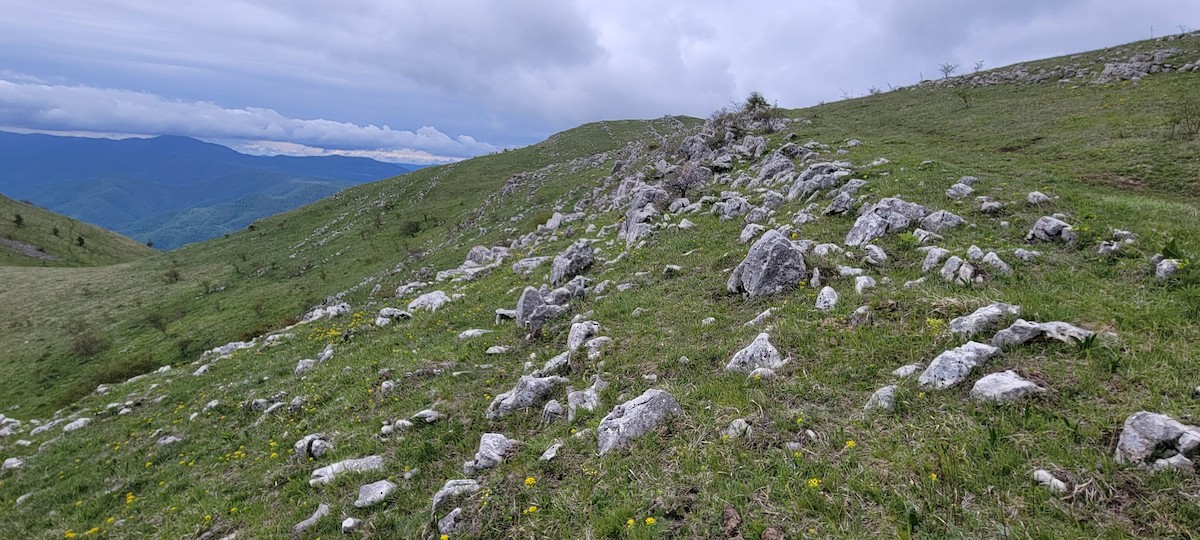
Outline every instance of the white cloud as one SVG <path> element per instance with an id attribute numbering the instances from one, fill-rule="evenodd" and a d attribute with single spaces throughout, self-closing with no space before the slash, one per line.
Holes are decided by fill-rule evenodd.
<path id="1" fill-rule="evenodd" d="M 151 135 L 166 134 L 183 135 L 201 138 L 288 143 L 336 151 L 367 151 L 422 156 L 425 162 L 444 161 L 494 151 L 496 147 L 467 135 L 451 137 L 433 127 L 425 126 L 413 131 L 392 129 L 388 126 L 366 125 L 320 119 L 289 118 L 269 108 L 226 108 L 210 102 L 189 102 L 166 99 L 150 93 L 116 89 L 45 84 L 38 82 L 0 79 L 0 124 L 40 130 L 114 132 Z"/>

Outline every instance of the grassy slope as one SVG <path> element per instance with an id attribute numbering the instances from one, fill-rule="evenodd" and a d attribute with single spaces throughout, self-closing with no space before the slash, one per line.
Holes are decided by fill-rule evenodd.
<path id="1" fill-rule="evenodd" d="M 19 416 L 45 416 L 91 391 L 99 384 L 119 381 L 164 365 L 192 361 L 202 350 L 287 325 L 328 295 L 348 289 L 367 276 L 388 277 L 381 294 L 390 294 L 399 278 L 389 276 L 396 266 L 446 268 L 461 263 L 460 249 L 433 251 L 425 261 L 408 256 L 454 239 L 462 247 L 456 225 L 489 194 L 498 190 L 511 175 L 577 157 L 622 148 L 627 141 L 669 131 L 677 119 L 651 122 L 606 122 L 586 125 L 529 148 L 479 158 L 458 164 L 424 169 L 395 179 L 357 187 L 289 213 L 264 219 L 227 238 L 192 245 L 127 265 L 73 270 L 0 267 L 0 283 L 21 285 L 0 288 L 0 318 L 5 326 L 0 335 L 0 347 L 7 352 L 0 366 L 0 376 L 12 386 L 0 400 L 0 408 L 18 404 L 26 409 Z M 552 185 L 527 203 L 543 214 L 560 192 Z M 422 221 L 423 232 L 415 237 L 404 235 L 400 225 L 409 220 Z M 100 351 L 90 356 L 76 353 L 75 342 L 99 342 Z M 351 301 L 362 302 L 370 291 L 369 286 L 350 296 Z M 498 241 L 502 232 L 493 231 L 487 241 Z M 171 271 L 179 272 L 177 281 L 168 278 Z M 513 226 L 532 227 L 523 221 Z"/>
<path id="2" fill-rule="evenodd" d="M 462 502 L 474 537 L 720 537 L 721 510 L 730 503 L 746 518 L 747 539 L 776 524 L 798 536 L 1037 537 L 1187 536 L 1200 528 L 1200 511 L 1185 498 L 1200 487 L 1195 475 L 1148 474 L 1113 464 L 1111 454 L 1122 420 L 1139 409 L 1163 412 L 1192 423 L 1200 335 L 1194 290 L 1159 283 L 1147 275 L 1147 260 L 1168 237 L 1197 252 L 1197 143 L 1167 136 L 1162 103 L 1200 90 L 1197 75 L 1163 75 L 1133 85 L 977 88 L 969 110 L 949 90 L 909 89 L 795 112 L 814 123 L 793 128 L 800 139 L 834 143 L 854 136 L 866 142 L 848 155 L 857 165 L 886 156 L 892 163 L 863 173 L 871 196 L 895 195 L 959 213 L 977 226 L 951 231 L 943 245 L 961 251 L 973 243 L 1009 255 L 1038 216 L 1061 210 L 1083 231 L 1086 249 L 1044 245 L 1040 262 L 1017 265 L 1016 275 L 968 288 L 934 282 L 912 290 L 896 286 L 919 275 L 920 256 L 892 235 L 879 242 L 892 257 L 883 273 L 894 281 L 858 299 L 851 278 L 828 279 L 844 298 L 833 314 L 818 313 L 809 289 L 751 301 L 724 294 L 725 274 L 746 252 L 735 240 L 741 224 L 699 215 L 692 231 L 663 230 L 619 264 L 590 270 L 590 278 L 639 282 L 639 289 L 575 304 L 573 312 L 591 311 L 615 342 L 597 365 L 577 357 L 569 379 L 579 388 L 598 372 L 612 383 L 597 414 L 567 424 L 539 425 L 536 412 L 491 422 L 482 417 L 490 397 L 511 387 L 531 353 L 537 364 L 565 349 L 565 318 L 529 343 L 512 325 L 491 326 L 492 308 L 513 306 L 520 287 L 543 282 L 503 270 L 454 290 L 467 296 L 435 313 L 340 341 L 336 358 L 299 379 L 290 370 L 354 322 L 350 317 L 304 327 L 281 346 L 242 352 L 199 379 L 178 371 L 119 386 L 107 397 L 87 397 L 71 408 L 93 414 L 110 401 L 166 396 L 123 417 L 100 414 L 95 425 L 56 441 L 19 473 L 0 476 L 0 505 L 34 493 L 0 525 L 0 532 L 55 536 L 97 527 L 110 537 L 192 537 L 206 530 L 276 538 L 324 501 L 334 512 L 308 536 L 332 537 L 342 516 L 366 518 L 365 538 L 434 537 L 427 501 L 446 478 L 458 478 L 484 431 L 499 431 L 526 443 L 501 466 L 480 476 L 488 491 Z M 364 235 L 375 212 L 346 219 L 359 226 L 320 248 L 291 246 L 334 217 L 395 196 L 387 226 L 425 212 L 445 217 L 475 206 L 514 172 L 610 147 L 603 132 L 590 125 L 536 148 L 459 163 L 413 208 L 404 205 L 445 168 L 361 188 L 260 223 L 251 231 L 177 252 L 183 283 L 149 285 L 97 269 L 55 276 L 72 302 L 99 302 L 121 293 L 145 306 L 123 305 L 112 317 L 113 350 L 146 351 L 152 365 L 170 357 L 171 342 L 129 320 L 153 301 L 189 310 L 166 333 L 194 333 L 210 345 L 251 325 L 299 313 L 323 293 L 342 289 L 403 259 L 403 246 L 439 248 L 381 280 L 385 293 L 421 266 L 452 268 L 471 246 L 513 236 L 496 229 L 462 239 L 435 228 L 410 241 L 385 229 Z M 995 299 L 1019 304 L 1031 320 L 1062 320 L 1118 332 L 1119 340 L 1088 351 L 1062 344 L 1034 344 L 999 356 L 987 370 L 1014 369 L 1052 388 L 1048 395 L 1011 407 L 979 406 L 966 400 L 969 387 L 926 394 L 903 382 L 895 415 L 865 415 L 860 407 L 896 366 L 930 358 L 962 342 L 940 330 L 944 322 Z M 592 439 L 573 439 L 575 429 L 593 428 L 612 404 L 654 386 L 677 395 L 686 413 L 661 435 L 641 439 L 630 451 L 599 459 Z M 528 231 L 532 215 L 557 200 L 574 204 L 606 171 L 612 159 L 598 167 L 552 169 L 543 188 L 494 201 L 479 221 L 492 224 L 525 208 L 513 226 Z M 287 449 L 301 434 L 329 433 L 338 449 L 322 463 L 373 453 L 386 456 L 387 473 L 355 476 L 319 489 L 306 485 L 316 464 L 291 460 Z M 762 329 L 741 326 L 768 306 L 781 309 L 770 319 L 772 342 L 793 359 L 774 382 L 757 382 L 720 371 L 727 359 Z M 981 177 L 980 192 L 1014 204 L 998 219 L 944 198 L 943 189 L 963 174 Z M 450 419 L 388 442 L 372 438 L 382 421 L 406 416 L 437 402 Z M 277 415 L 260 424 L 236 403 L 281 392 L 309 398 L 302 413 Z M 403 486 L 380 510 L 353 509 L 357 485 L 387 476 Z M 1111 227 L 1132 230 L 1142 237 L 1125 255 L 1100 258 L 1089 247 Z M 1075 495 L 1059 500 L 1028 480 L 1033 468 L 1055 469 L 1081 487 Z M 432 367 L 463 375 L 399 377 L 402 393 L 379 397 L 377 371 L 385 366 L 399 374 Z M 840 242 L 853 220 L 828 216 L 801 229 L 804 238 Z M 386 305 L 403 306 L 405 300 L 367 299 L 369 285 L 349 295 L 359 320 Z M 738 416 L 751 419 L 757 434 L 748 441 L 723 441 L 719 431 Z M 125 269 L 145 281 L 167 270 L 170 257 L 160 256 Z M 853 330 L 843 319 L 862 302 L 873 307 L 874 323 Z M 795 455 L 780 448 L 806 428 L 822 436 Z M 1041 209 L 1019 202 L 1034 188 L 1061 198 Z M 554 438 L 570 442 L 549 465 L 535 459 Z M 494 329 L 485 338 L 463 344 L 453 336 L 469 327 Z M 229 287 L 196 303 L 201 277 Z M 564 237 L 537 248 L 537 254 L 555 254 L 576 238 Z M 659 271 L 667 262 L 685 266 L 682 276 L 663 280 Z M 188 441 L 162 449 L 153 442 L 168 431 Z M 497 343 L 514 346 L 505 356 L 483 357 L 482 350 Z M 190 423 L 186 418 L 213 398 L 222 404 Z M 71 295 L 84 284 L 94 284 L 95 301 Z M 262 278 L 245 278 L 272 261 L 279 267 Z M 621 219 L 616 213 L 595 216 L 598 227 Z M 797 201 L 780 209 L 784 218 L 803 205 Z M 834 263 L 812 260 L 830 277 Z M 1193 58 L 1200 52 L 1195 40 L 1184 44 Z M 7 334 L 5 346 L 29 353 Z M 248 307 L 262 297 L 262 316 Z M 0 306 L 32 299 L 8 296 Z"/>
<path id="3" fill-rule="evenodd" d="M 58 260 L 48 260 L 31 257 L 0 245 L 0 266 L 42 266 L 69 267 L 109 265 L 130 261 L 151 255 L 156 252 L 135 241 L 115 233 L 33 206 L 0 195 L 0 236 L 42 248 Z M 19 227 L 14 222 L 17 213 L 23 218 L 23 225 Z M 78 246 L 77 240 L 81 235 L 84 239 L 84 246 Z M 53 232 L 55 227 L 59 230 L 57 236 Z"/>

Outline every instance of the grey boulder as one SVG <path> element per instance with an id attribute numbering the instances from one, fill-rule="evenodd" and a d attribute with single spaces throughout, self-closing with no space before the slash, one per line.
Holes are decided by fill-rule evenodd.
<path id="1" fill-rule="evenodd" d="M 1016 316 L 1020 314 L 1020 307 L 1005 303 L 994 303 L 978 309 L 971 314 L 955 318 L 950 321 L 950 332 L 967 337 L 990 330 L 1006 317 L 1011 316 Z"/>
<path id="2" fill-rule="evenodd" d="M 485 412 L 486 419 L 495 419 L 516 411 L 534 407 L 548 396 L 557 386 L 566 384 L 568 382 L 566 378 L 558 376 L 536 377 L 526 375 L 521 377 L 512 389 L 495 397 Z"/>
<path id="3" fill-rule="evenodd" d="M 501 463 L 507 454 L 519 445 L 519 441 L 514 440 L 497 433 L 486 433 L 481 436 L 479 447 L 472 460 L 464 463 L 463 468 L 465 474 L 473 475 L 480 471 L 493 468 Z"/>
<path id="4" fill-rule="evenodd" d="M 603 418 L 597 429 L 599 455 L 604 455 L 615 449 L 620 448 L 656 429 L 663 423 L 675 415 L 681 414 L 682 410 L 673 396 L 668 392 L 657 389 L 651 389 L 633 399 L 617 406 Z"/>
<path id="5" fill-rule="evenodd" d="M 742 292 L 749 296 L 763 296 L 777 293 L 796 285 L 805 278 L 807 273 L 802 249 L 776 230 L 768 230 L 752 245 L 746 258 L 734 268 L 727 282 L 727 288 L 732 293 Z"/>
<path id="6" fill-rule="evenodd" d="M 962 382 L 977 367 L 982 365 L 988 360 L 1000 352 L 999 348 L 981 343 L 972 341 L 953 349 L 945 351 L 936 357 L 918 378 L 918 386 L 923 389 L 942 390 L 950 388 Z"/>

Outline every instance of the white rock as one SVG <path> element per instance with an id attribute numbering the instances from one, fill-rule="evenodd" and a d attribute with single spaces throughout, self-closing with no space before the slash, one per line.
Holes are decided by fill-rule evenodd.
<path id="1" fill-rule="evenodd" d="M 486 334 L 491 332 L 490 330 L 478 329 L 470 329 L 460 333 L 458 336 L 458 339 L 469 339 L 481 337 Z"/>
<path id="2" fill-rule="evenodd" d="M 382 470 L 384 464 L 383 457 L 376 455 L 361 458 L 344 460 L 314 470 L 309 479 L 310 486 L 324 485 L 333 482 L 337 476 L 343 473 L 350 473 L 373 472 Z"/>
<path id="3" fill-rule="evenodd" d="M 470 479 L 460 479 L 458 480 L 448 480 L 444 485 L 434 496 L 431 503 L 431 509 L 434 513 L 441 507 L 443 503 L 449 499 L 471 494 L 479 491 L 482 487 L 476 480 Z"/>
<path id="4" fill-rule="evenodd" d="M 520 443 L 516 440 L 510 439 L 499 433 L 486 433 L 481 436 L 479 447 L 472 460 L 464 463 L 463 468 L 465 474 L 473 475 L 480 471 L 490 469 L 500 464 L 508 453 Z"/>
<path id="5" fill-rule="evenodd" d="M 25 465 L 25 461 L 19 458 L 14 457 L 10 457 L 5 459 L 2 466 L 0 466 L 0 470 L 15 470 L 23 468 Z"/>
<path id="6" fill-rule="evenodd" d="M 833 309 L 837 305 L 839 297 L 836 291 L 832 287 L 826 286 L 821 289 L 816 300 L 816 309 L 827 312 Z"/>
<path id="7" fill-rule="evenodd" d="M 1028 395 L 1042 392 L 1045 390 L 1034 383 L 1019 376 L 1012 370 L 990 374 L 978 379 L 971 391 L 971 398 L 977 401 L 1000 403 L 1014 402 Z"/>
<path id="8" fill-rule="evenodd" d="M 1067 492 L 1067 485 L 1062 481 L 1058 479 L 1046 470 L 1039 469 L 1034 471 L 1032 475 L 1034 480 L 1048 489 L 1051 493 L 1058 494 L 1062 494 Z"/>
<path id="9" fill-rule="evenodd" d="M 893 376 L 899 378 L 906 378 L 912 376 L 925 367 L 923 364 L 917 363 L 902 366 L 896 369 L 892 373 Z"/>
<path id="10" fill-rule="evenodd" d="M 441 290 L 428 293 L 419 296 L 408 304 L 407 309 L 410 312 L 421 310 L 435 311 L 444 305 L 452 301 L 451 297 Z"/>
<path id="11" fill-rule="evenodd" d="M 978 309 L 969 315 L 962 316 L 951 320 L 949 329 L 952 333 L 967 337 L 990 330 L 996 326 L 1000 321 L 1009 316 L 1016 316 L 1020 314 L 1020 307 L 1004 303 L 994 303 Z"/>
<path id="12" fill-rule="evenodd" d="M 918 386 L 923 389 L 943 390 L 954 386 L 966 379 L 970 372 L 1000 352 L 999 348 L 977 342 L 971 341 L 961 346 L 944 352 L 934 359 L 918 379 Z"/>
<path id="13" fill-rule="evenodd" d="M 857 276 L 855 284 L 855 289 L 858 294 L 861 295 L 867 290 L 876 287 L 877 283 L 875 279 L 869 276 Z"/>
<path id="14" fill-rule="evenodd" d="M 652 431 L 671 417 L 680 414 L 682 410 L 673 396 L 665 391 L 651 388 L 639 396 L 614 408 L 600 423 L 597 429 L 599 455 L 604 455 L 613 450 L 622 447 Z"/>
<path id="15" fill-rule="evenodd" d="M 732 358 L 725 367 L 725 371 L 737 371 L 749 373 L 758 368 L 764 367 L 774 369 L 781 367 L 787 363 L 771 343 L 767 333 L 760 333 L 748 346 L 736 352 Z"/>
<path id="16" fill-rule="evenodd" d="M 343 534 L 349 534 L 353 533 L 358 529 L 361 524 L 361 520 L 351 517 L 344 520 L 341 525 L 341 529 Z"/>
<path id="17" fill-rule="evenodd" d="M 394 492 L 399 487 L 394 483 L 387 480 L 380 480 L 380 481 L 364 485 L 360 487 L 357 500 L 353 503 L 356 508 L 364 508 L 376 505 L 383 501 Z"/>
<path id="18" fill-rule="evenodd" d="M 88 418 L 80 418 L 69 423 L 63 426 L 62 431 L 66 433 L 72 432 L 83 428 L 87 426 L 92 422 L 92 418 Z"/>
<path id="19" fill-rule="evenodd" d="M 320 519 L 329 514 L 330 510 L 329 505 L 323 503 L 319 505 L 317 510 L 308 518 L 294 525 L 291 530 L 293 535 L 299 535 L 315 525 Z"/>
<path id="20" fill-rule="evenodd" d="M 544 462 L 552 460 L 556 457 L 558 452 L 564 445 L 564 443 L 560 441 L 556 441 L 548 447 L 539 457 L 539 461 Z"/>
<path id="21" fill-rule="evenodd" d="M 869 399 L 865 406 L 865 410 L 869 411 L 874 410 L 880 410 L 890 412 L 895 411 L 895 399 L 896 385 L 889 385 L 876 390 Z"/>

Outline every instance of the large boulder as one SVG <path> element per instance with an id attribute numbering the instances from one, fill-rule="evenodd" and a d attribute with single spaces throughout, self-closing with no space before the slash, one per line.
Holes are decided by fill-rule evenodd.
<path id="1" fill-rule="evenodd" d="M 527 328 L 536 333 L 546 322 L 563 314 L 568 310 L 565 306 L 548 303 L 539 290 L 532 287 L 526 287 L 519 300 L 515 312 L 515 317 L 518 327 Z"/>
<path id="2" fill-rule="evenodd" d="M 553 285 L 560 285 L 581 273 L 594 263 L 594 252 L 592 247 L 585 242 L 580 241 L 575 243 L 555 258 L 552 264 L 550 279 Z"/>
<path id="3" fill-rule="evenodd" d="M 759 368 L 777 369 L 787 364 L 775 347 L 770 343 L 768 334 L 764 332 L 759 334 L 752 343 L 735 354 L 725 367 L 725 371 L 734 371 L 750 373 Z"/>
<path id="4" fill-rule="evenodd" d="M 569 380 L 560 376 L 536 377 L 526 375 L 521 377 L 512 389 L 495 397 L 485 412 L 486 418 L 491 419 L 498 418 L 513 412 L 534 407 L 546 398 L 557 386 L 566 384 Z"/>
<path id="5" fill-rule="evenodd" d="M 733 293 L 742 292 L 749 296 L 761 296 L 777 293 L 796 285 L 805 279 L 807 273 L 802 249 L 778 231 L 769 229 L 751 247 L 747 256 L 732 272 L 727 283 L 728 290 Z"/>
<path id="6" fill-rule="evenodd" d="M 926 369 L 918 378 L 918 386 L 923 389 L 943 390 L 953 387 L 965 380 L 972 371 L 1000 352 L 999 348 L 981 343 L 971 341 L 957 348 L 945 351 L 935 358 Z"/>
<path id="7" fill-rule="evenodd" d="M 1115 460 L 1119 463 L 1129 463 L 1151 469 L 1192 468 L 1191 458 L 1195 457 L 1200 446 L 1200 427 L 1183 424 L 1166 415 L 1142 411 L 1129 416 L 1125 423 L 1116 447 Z"/>
<path id="8" fill-rule="evenodd" d="M 881 200 L 875 204 L 863 207 L 860 211 L 859 216 L 852 228 L 848 233 L 844 243 L 848 246 L 862 246 L 887 233 L 893 233 L 907 229 L 926 216 L 927 210 L 921 206 L 896 197 L 890 197 Z"/>
<path id="9" fill-rule="evenodd" d="M 668 392 L 657 389 L 650 389 L 639 396 L 615 407 L 600 423 L 597 429 L 599 455 L 603 455 L 615 449 L 628 445 L 631 441 L 652 431 L 667 420 L 676 415 L 681 414 L 682 410 L 673 396 Z"/>

